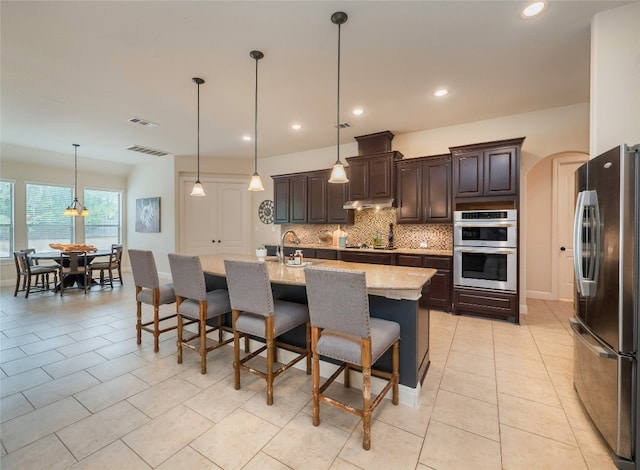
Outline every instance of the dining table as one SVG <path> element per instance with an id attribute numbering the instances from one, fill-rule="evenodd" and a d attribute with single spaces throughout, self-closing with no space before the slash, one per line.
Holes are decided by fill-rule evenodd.
<path id="1" fill-rule="evenodd" d="M 63 260 L 63 265 L 68 267 L 68 260 L 65 264 L 65 251 L 55 250 L 51 251 L 45 251 L 30 253 L 28 255 L 29 260 L 33 260 L 39 263 L 41 261 L 48 260 L 52 260 L 59 264 L 61 259 Z M 76 284 L 83 287 L 84 280 L 82 275 L 76 276 L 68 276 L 65 280 L 64 288 L 70 287 Z M 91 252 L 87 251 L 87 263 L 90 264 L 95 258 L 105 256 L 110 256 L 111 250 L 98 250 Z M 54 292 L 58 292 L 60 289 L 60 282 L 54 287 Z M 91 280 L 93 284 L 95 281 Z"/>

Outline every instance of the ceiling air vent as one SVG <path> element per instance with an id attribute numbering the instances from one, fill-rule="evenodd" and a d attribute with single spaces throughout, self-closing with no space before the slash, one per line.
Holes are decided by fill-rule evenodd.
<path id="1" fill-rule="evenodd" d="M 140 118 L 136 117 L 131 117 L 128 121 L 132 123 L 141 125 L 147 127 L 154 128 L 159 126 L 159 124 Z"/>
<path id="2" fill-rule="evenodd" d="M 343 122 L 337 125 L 334 125 L 335 128 L 339 128 L 338 127 L 342 129 L 351 127 L 351 125 L 347 122 Z"/>
<path id="3" fill-rule="evenodd" d="M 170 154 L 170 152 L 154 149 L 137 145 L 133 145 L 126 148 L 128 150 L 137 152 L 149 155 L 158 156 L 165 156 Z"/>

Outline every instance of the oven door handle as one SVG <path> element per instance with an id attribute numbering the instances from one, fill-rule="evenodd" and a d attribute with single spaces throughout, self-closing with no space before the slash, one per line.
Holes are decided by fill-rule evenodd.
<path id="1" fill-rule="evenodd" d="M 455 247 L 455 251 L 459 252 L 468 253 L 494 254 L 515 254 L 516 250 L 512 249 L 496 248 L 485 248 L 487 249 L 479 248 L 467 248 Z"/>
<path id="2" fill-rule="evenodd" d="M 517 225 L 513 222 L 509 221 L 494 221 L 488 222 L 490 221 L 480 220 L 482 221 L 471 222 L 467 221 L 463 222 L 455 222 L 455 226 L 462 227 L 491 227 L 495 226 L 502 227 L 514 227 Z"/>

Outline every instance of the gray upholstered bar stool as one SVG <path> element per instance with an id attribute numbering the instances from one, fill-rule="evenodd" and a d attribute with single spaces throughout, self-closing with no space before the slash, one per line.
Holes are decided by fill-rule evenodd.
<path id="1" fill-rule="evenodd" d="M 371 415 L 391 388 L 393 405 L 398 405 L 399 354 L 400 327 L 398 323 L 376 318 L 370 318 L 368 297 L 364 272 L 314 267 L 306 267 L 305 273 L 311 328 L 313 360 L 313 389 L 312 394 L 313 425 L 318 426 L 320 422 L 320 401 L 331 405 L 359 416 L 363 422 L 363 448 L 369 451 L 371 444 Z M 362 408 L 357 408 L 324 395 L 325 391 L 344 369 L 344 386 L 349 387 L 349 369 L 362 370 L 363 396 Z M 321 355 L 343 362 L 338 370 L 320 387 L 319 359 Z M 372 365 L 390 348 L 392 348 L 392 373 L 373 370 Z M 372 401 L 370 381 L 372 375 L 386 379 L 387 383 L 383 389 Z"/>
<path id="2" fill-rule="evenodd" d="M 206 357 L 207 353 L 233 341 L 233 337 L 223 341 L 223 329 L 230 329 L 223 326 L 223 316 L 231 311 L 229 295 L 226 289 L 218 289 L 207 292 L 205 278 L 199 257 L 174 254 L 168 254 L 173 279 L 177 302 L 178 327 L 177 332 L 177 362 L 182 364 L 182 350 L 184 345 L 200 353 L 202 374 L 206 374 Z M 185 338 L 183 336 L 183 327 L 187 318 L 187 324 L 198 323 L 198 332 Z M 218 342 L 207 347 L 207 334 L 218 329 Z M 207 328 L 207 320 L 217 318 L 217 325 Z"/>
<path id="3" fill-rule="evenodd" d="M 309 315 L 307 305 L 281 300 L 274 300 L 267 268 L 265 262 L 256 262 L 224 260 L 226 277 L 232 309 L 232 322 L 234 334 L 234 366 L 236 390 L 240 389 L 240 370 L 242 369 L 261 377 L 267 381 L 267 405 L 273 405 L 273 382 L 276 377 L 302 359 L 306 358 L 307 362 L 306 366 L 307 374 L 311 373 Z M 244 333 L 265 340 L 265 345 L 240 360 L 239 343 L 239 336 Z M 306 325 L 306 335 L 305 348 L 277 341 L 277 337 L 300 325 Z M 276 346 L 298 354 L 291 361 L 275 370 L 273 368 L 276 361 Z M 266 372 L 255 369 L 245 363 L 250 360 L 266 350 Z"/>
<path id="4" fill-rule="evenodd" d="M 128 252 L 136 290 L 137 316 L 136 328 L 137 332 L 137 344 L 141 345 L 141 332 L 144 330 L 152 333 L 154 337 L 154 353 L 159 351 L 159 334 L 175 329 L 177 325 L 173 325 L 160 329 L 160 322 L 176 317 L 176 313 L 160 317 L 159 310 L 160 305 L 171 304 L 176 302 L 174 287 L 172 283 L 160 285 L 157 269 L 152 251 L 145 250 L 129 249 Z M 152 305 L 154 310 L 153 320 L 142 323 L 142 303 Z"/>

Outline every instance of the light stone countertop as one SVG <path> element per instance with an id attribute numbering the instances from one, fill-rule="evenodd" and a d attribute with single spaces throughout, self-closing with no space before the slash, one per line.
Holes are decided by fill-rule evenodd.
<path id="1" fill-rule="evenodd" d="M 344 269 L 365 272 L 368 291 L 371 295 L 376 295 L 399 300 L 416 300 L 420 298 L 422 288 L 438 270 L 427 268 L 419 268 L 361 263 L 355 263 L 331 260 L 305 258 L 305 262 L 315 266 Z M 304 267 L 295 267 L 279 264 L 277 257 L 267 257 L 265 263 L 267 263 L 269 276 L 272 283 L 305 286 Z M 224 259 L 257 261 L 254 255 L 226 253 L 228 254 L 206 255 L 199 256 L 205 273 L 225 277 Z"/>
<path id="2" fill-rule="evenodd" d="M 398 247 L 392 250 L 380 249 L 374 249 L 372 248 L 368 249 L 346 248 L 332 245 L 310 244 L 299 244 L 299 245 L 287 243 L 286 242 L 285 247 L 298 248 L 323 249 L 330 250 L 354 252 L 398 253 L 401 254 L 429 255 L 438 256 L 452 256 L 453 254 L 452 250 L 437 250 L 425 248 L 424 249 L 420 248 L 416 249 L 412 248 L 404 248 Z"/>

